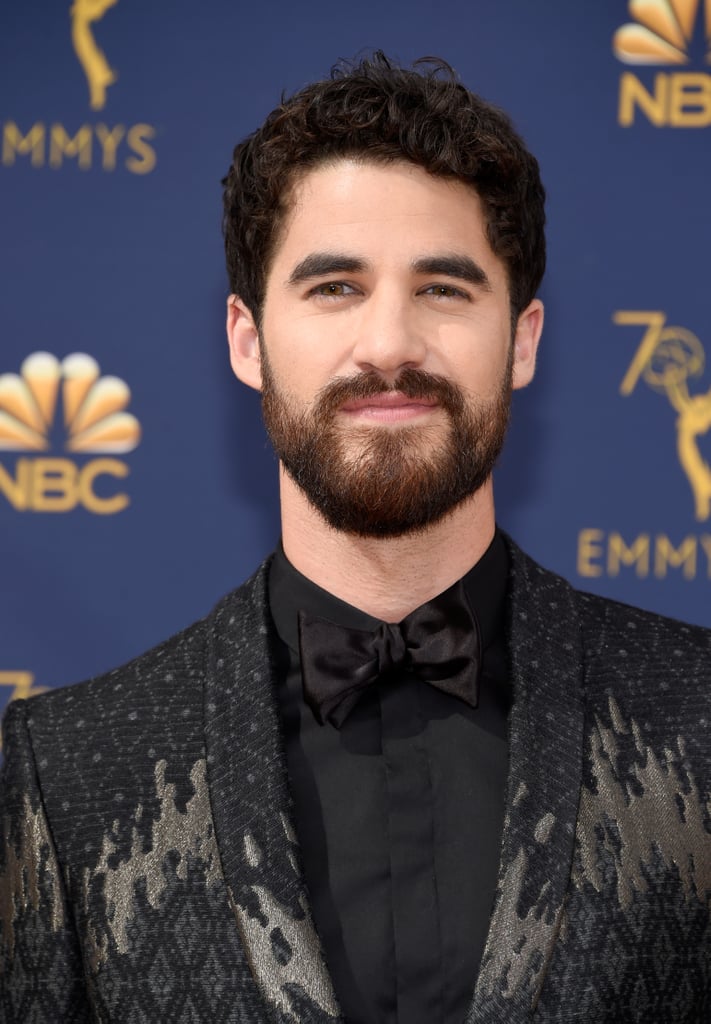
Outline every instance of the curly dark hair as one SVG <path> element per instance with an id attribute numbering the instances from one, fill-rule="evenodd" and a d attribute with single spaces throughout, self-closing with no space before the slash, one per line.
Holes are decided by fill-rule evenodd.
<path id="1" fill-rule="evenodd" d="M 309 169 L 341 158 L 354 157 L 377 162 L 410 161 L 436 176 L 457 179 L 472 186 L 482 202 L 490 245 L 507 268 L 513 321 L 535 295 L 545 270 L 544 199 L 538 164 L 514 129 L 508 116 L 464 87 L 450 66 L 439 58 L 423 57 L 409 69 L 398 66 L 378 50 L 370 59 L 336 64 L 327 80 L 310 84 L 280 103 L 258 130 L 236 146 L 224 186 L 224 236 L 230 287 L 246 304 L 260 325 L 267 275 L 294 184 Z"/>

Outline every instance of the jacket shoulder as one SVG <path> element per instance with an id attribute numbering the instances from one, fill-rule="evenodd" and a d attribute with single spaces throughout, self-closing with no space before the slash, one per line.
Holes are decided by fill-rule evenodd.
<path id="1" fill-rule="evenodd" d="M 87 716 L 96 726 L 104 716 L 113 723 L 120 717 L 122 708 L 133 708 L 139 702 L 142 715 L 146 716 L 151 706 L 163 720 L 175 704 L 182 709 L 201 688 L 212 638 L 227 631 L 248 635 L 255 610 L 263 596 L 265 567 L 261 566 L 259 571 L 241 586 L 223 597 L 207 615 L 124 664 L 90 679 L 33 696 L 26 701 L 28 721 L 36 727 L 49 720 L 56 730 L 65 718 Z"/>
<path id="2" fill-rule="evenodd" d="M 620 602 L 582 591 L 576 591 L 581 625 L 588 653 L 607 658 L 616 656 L 624 661 L 629 658 L 646 664 L 661 663 L 669 667 L 677 666 L 697 669 L 708 677 L 711 673 L 711 630 Z"/>
<path id="3" fill-rule="evenodd" d="M 578 600 L 584 655 L 585 687 L 590 702 L 604 721 L 627 721 L 630 728 L 633 722 L 650 736 L 657 736 L 657 749 L 680 744 L 707 782 L 711 781 L 711 746 L 708 739 L 708 712 L 711 687 L 711 630 L 587 593 L 579 593 Z"/>
<path id="4" fill-rule="evenodd" d="M 562 578 L 546 570 L 509 542 L 512 561 L 512 583 L 518 605 L 528 606 L 528 623 L 513 631 L 512 644 L 519 643 L 517 635 L 523 631 L 535 658 L 543 645 L 553 656 L 553 666 L 564 653 L 575 650 L 576 680 L 569 683 L 580 694 L 588 726 L 610 730 L 635 746 L 637 740 L 651 745 L 661 758 L 663 751 L 676 749 L 701 780 L 711 778 L 711 746 L 708 739 L 708 711 L 711 688 L 711 631 L 620 602 L 578 590 Z"/>
<path id="5" fill-rule="evenodd" d="M 207 616 L 124 665 L 96 678 L 9 705 L 4 728 L 10 747 L 7 761 L 26 760 L 28 750 L 32 756 L 36 775 L 58 849 L 71 863 L 98 856 L 102 837 L 114 819 L 128 830 L 123 838 L 129 844 L 134 810 L 140 806 L 145 829 L 159 813 L 161 787 L 170 786 L 180 807 L 194 796 L 194 770 L 205 763 L 205 679 L 215 668 L 217 640 L 225 631 L 248 634 L 260 621 L 258 602 L 262 591 L 259 575 L 222 599 Z M 75 828 L 78 813 L 85 825 L 83 847 Z M 13 738 L 20 732 L 25 736 L 21 749 Z"/>
<path id="6" fill-rule="evenodd" d="M 602 596 L 579 590 L 562 577 L 540 565 L 507 537 L 512 563 L 512 574 L 515 585 L 522 585 L 530 599 L 542 604 L 550 599 L 550 608 L 555 609 L 557 600 L 564 596 L 577 619 L 587 658 L 599 654 L 604 657 L 613 655 L 613 648 L 616 643 L 623 660 L 631 655 L 653 659 L 671 654 L 673 658 L 699 660 L 708 672 L 711 667 L 711 629 L 691 624 Z"/>
<path id="7" fill-rule="evenodd" d="M 198 680 L 204 659 L 210 616 L 195 622 L 125 663 L 104 673 L 80 682 L 50 690 L 25 700 L 29 720 L 38 724 L 50 718 L 55 722 L 64 715 L 74 716 L 78 714 L 100 715 L 114 711 L 141 695 L 144 700 L 152 695 L 169 703 L 176 697 L 184 697 L 185 686 Z"/>

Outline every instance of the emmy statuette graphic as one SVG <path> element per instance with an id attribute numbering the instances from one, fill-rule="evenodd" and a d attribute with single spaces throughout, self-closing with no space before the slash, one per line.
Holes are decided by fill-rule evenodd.
<path id="1" fill-rule="evenodd" d="M 90 106 L 92 110 L 102 110 L 106 102 L 106 89 L 117 81 L 117 72 L 111 68 L 105 55 L 95 40 L 91 27 L 93 23 L 100 20 L 109 8 L 115 5 L 119 0 L 74 0 L 70 9 L 72 42 L 78 59 L 82 66 L 88 81 L 90 98 Z"/>
<path id="2" fill-rule="evenodd" d="M 711 518 L 711 467 L 701 453 L 699 442 L 711 429 L 711 391 L 693 395 L 689 393 L 688 380 L 702 375 L 705 364 L 705 353 L 699 338 L 690 331 L 680 326 L 665 326 L 665 313 L 652 311 L 620 311 L 614 314 L 614 322 L 623 325 L 645 325 L 647 329 L 620 387 L 620 393 L 626 396 L 631 393 L 640 377 L 655 391 L 665 394 L 676 412 L 677 452 L 680 464 L 687 477 L 693 493 L 696 519 L 701 522 Z"/>

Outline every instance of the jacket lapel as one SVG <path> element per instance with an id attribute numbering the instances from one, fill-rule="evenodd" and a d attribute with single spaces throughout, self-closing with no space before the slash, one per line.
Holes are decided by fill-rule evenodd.
<path id="1" fill-rule="evenodd" d="M 218 846 L 235 917 L 251 971 L 271 1019 L 319 1023 L 341 1019 L 307 902 L 306 889 L 299 861 L 274 691 L 274 675 L 270 652 L 273 648 L 266 596 L 267 569 L 265 565 L 242 588 L 225 598 L 210 618 L 206 657 L 205 714 L 208 780 Z"/>
<path id="2" fill-rule="evenodd" d="M 539 567 L 509 541 L 511 561 L 509 640 L 515 699 L 511 713 L 508 793 L 497 894 L 486 946 L 467 1024 L 494 1024 L 503 1020 L 513 1024 L 531 1020 L 561 926 L 564 902 L 571 872 L 576 821 L 582 774 L 583 725 L 581 638 L 573 591 L 566 582 Z"/>
<path id="3" fill-rule="evenodd" d="M 466 1024 L 518 1024 L 531 1020 L 560 928 L 571 868 L 582 768 L 583 721 L 581 644 L 573 590 L 566 582 L 537 566 L 509 541 L 511 560 L 509 640 L 515 694 L 510 723 L 510 756 L 507 801 L 497 895 L 482 963 Z M 250 581 L 225 599 L 210 618 L 205 685 L 205 719 L 209 788 L 219 850 L 242 943 L 269 1018 L 318 1023 L 342 1021 L 308 905 L 306 887 L 299 861 L 275 697 L 271 654 L 273 639 L 266 597 L 267 569 L 264 565 Z"/>

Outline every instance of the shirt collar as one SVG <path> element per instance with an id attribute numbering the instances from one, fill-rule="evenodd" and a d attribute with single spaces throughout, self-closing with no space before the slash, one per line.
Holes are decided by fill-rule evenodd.
<path id="1" fill-rule="evenodd" d="M 300 610 L 348 628 L 373 631 L 380 624 L 380 620 L 341 600 L 300 573 L 288 560 L 280 542 L 272 560 L 269 573 L 269 599 L 270 609 L 278 634 L 294 653 L 298 655 L 298 614 Z M 509 558 L 505 543 L 497 527 L 492 542 L 479 560 L 462 578 L 468 598 L 478 618 L 484 651 L 503 634 Z"/>

